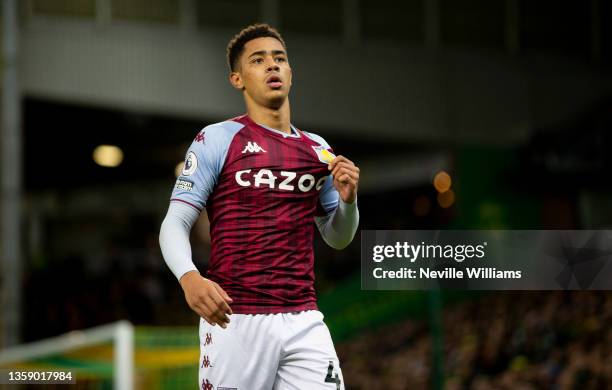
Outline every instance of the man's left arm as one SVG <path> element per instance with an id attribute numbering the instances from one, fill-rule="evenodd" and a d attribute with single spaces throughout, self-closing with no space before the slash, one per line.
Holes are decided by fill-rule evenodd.
<path id="1" fill-rule="evenodd" d="M 345 157 L 338 156 L 329 164 L 328 168 L 331 172 L 330 176 L 321 190 L 320 201 L 325 210 L 332 209 L 333 211 L 324 216 L 315 217 L 315 221 L 324 241 L 333 248 L 338 249 L 342 249 L 349 245 L 355 235 L 359 221 L 359 211 L 357 205 L 357 192 L 359 181 L 359 168 L 351 161 Z"/>

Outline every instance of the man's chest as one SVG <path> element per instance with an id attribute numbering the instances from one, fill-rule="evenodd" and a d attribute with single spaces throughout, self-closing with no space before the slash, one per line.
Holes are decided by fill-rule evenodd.
<path id="1" fill-rule="evenodd" d="M 309 193 L 319 191 L 329 174 L 327 164 L 322 156 L 326 152 L 319 146 L 302 138 L 286 139 L 279 137 L 263 137 L 256 134 L 246 134 L 237 137 L 232 142 L 222 173 L 222 181 L 228 185 L 240 189 L 256 191 L 269 191 L 287 193 Z"/>

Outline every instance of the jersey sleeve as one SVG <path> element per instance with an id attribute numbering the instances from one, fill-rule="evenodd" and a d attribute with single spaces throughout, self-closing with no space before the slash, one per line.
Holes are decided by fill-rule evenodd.
<path id="1" fill-rule="evenodd" d="M 319 196 L 319 202 L 316 215 L 319 216 L 323 216 L 328 215 L 334 212 L 338 206 L 339 202 L 339 194 L 335 188 L 333 184 L 333 176 L 330 174 L 325 181 L 320 191 Z"/>
<path id="2" fill-rule="evenodd" d="M 207 200 L 216 185 L 224 164 L 231 141 L 235 132 L 229 131 L 219 124 L 206 127 L 198 133 L 188 150 L 186 155 L 183 169 L 175 184 L 171 197 L 171 201 L 183 202 L 199 210 L 203 209 L 206 205 Z"/>
<path id="3" fill-rule="evenodd" d="M 351 204 L 344 203 L 340 198 L 339 194 L 333 184 L 333 177 L 330 173 L 325 181 L 319 193 L 319 200 L 314 219 L 316 225 L 324 241 L 333 248 L 338 249 L 342 249 L 349 245 L 354 237 L 359 223 L 359 212 L 357 206 L 357 201 Z M 322 137 L 311 133 L 307 135 L 333 155 L 333 151 L 329 145 Z"/>
<path id="4" fill-rule="evenodd" d="M 315 216 L 323 216 L 330 215 L 338 207 L 339 201 L 339 195 L 333 184 L 333 176 L 330 174 L 325 181 L 319 193 L 319 201 L 317 205 L 317 210 Z M 326 149 L 333 153 L 333 150 L 330 145 L 326 142 L 324 138 L 314 133 L 304 132 L 310 138 Z"/>

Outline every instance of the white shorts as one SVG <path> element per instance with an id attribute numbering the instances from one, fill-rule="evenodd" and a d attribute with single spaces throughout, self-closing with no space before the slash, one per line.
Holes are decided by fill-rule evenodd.
<path id="1" fill-rule="evenodd" d="M 328 328 L 323 321 L 323 315 L 320 311 L 310 310 L 294 313 L 262 314 L 234 314 L 230 316 L 230 323 L 226 329 L 208 324 L 205 320 L 201 319 L 199 332 L 200 340 L 199 388 L 203 390 L 316 390 L 320 389 L 335 390 L 345 389 L 344 382 L 337 357 Z"/>

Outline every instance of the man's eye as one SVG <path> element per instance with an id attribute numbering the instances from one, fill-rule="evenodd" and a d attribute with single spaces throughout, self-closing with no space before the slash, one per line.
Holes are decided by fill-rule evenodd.
<path id="1" fill-rule="evenodd" d="M 283 57 L 277 57 L 275 60 L 278 62 L 284 62 L 287 60 Z"/>
<path id="2" fill-rule="evenodd" d="M 263 62 L 263 59 L 261 58 L 256 58 L 252 60 L 252 63 L 256 63 L 259 64 Z"/>

